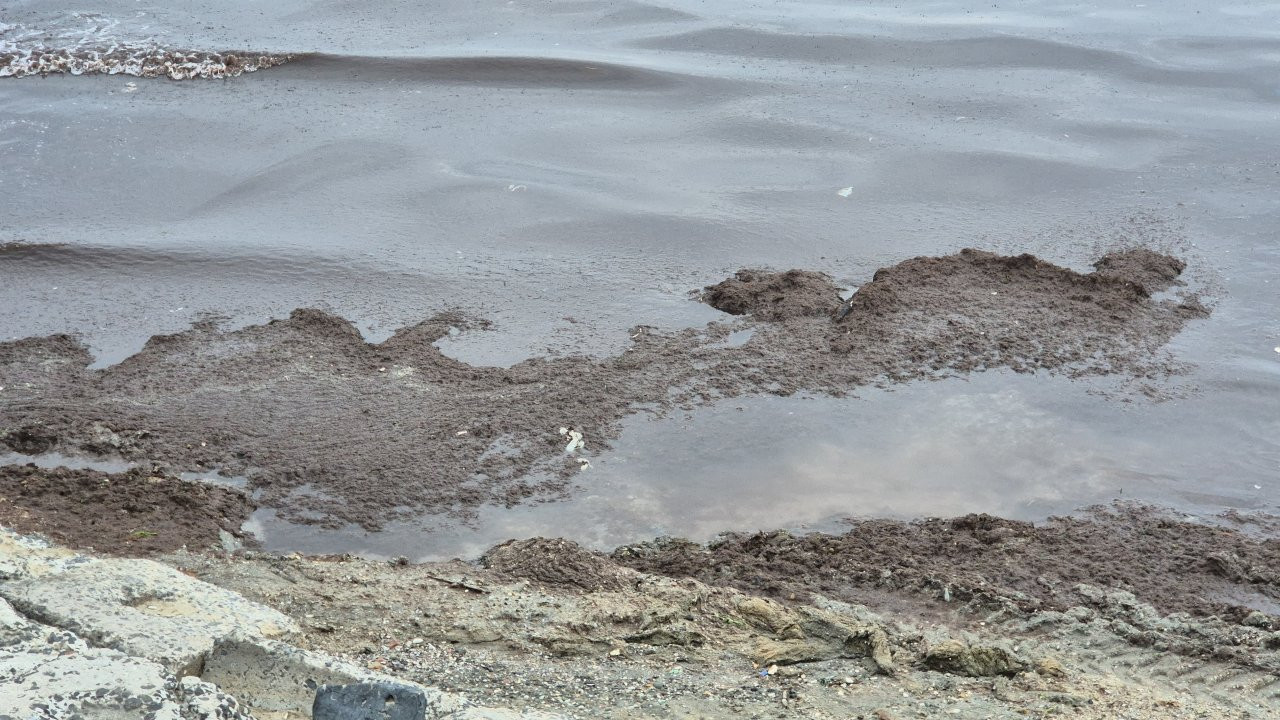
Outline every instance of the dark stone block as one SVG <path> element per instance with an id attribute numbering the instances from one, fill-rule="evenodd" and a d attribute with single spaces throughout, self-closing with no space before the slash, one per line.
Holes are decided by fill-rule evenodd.
<path id="1" fill-rule="evenodd" d="M 324 685 L 318 689 L 313 705 L 313 720 L 425 720 L 427 699 L 420 689 L 393 683 L 377 682 L 346 685 Z"/>

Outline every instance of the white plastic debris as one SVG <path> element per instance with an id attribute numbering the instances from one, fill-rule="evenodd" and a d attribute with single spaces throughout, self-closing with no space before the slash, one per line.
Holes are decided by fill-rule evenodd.
<path id="1" fill-rule="evenodd" d="M 527 190 L 527 186 L 523 184 L 509 184 L 507 188 L 508 192 L 514 192 L 523 191 Z"/>
<path id="2" fill-rule="evenodd" d="M 575 429 L 564 427 L 559 428 L 559 434 L 569 437 L 569 441 L 565 448 L 565 453 L 570 454 L 575 452 L 585 446 L 582 433 Z"/>
<path id="3" fill-rule="evenodd" d="M 466 430 L 456 431 L 455 435 L 460 437 L 462 436 L 466 436 L 470 433 Z"/>
<path id="4" fill-rule="evenodd" d="M 850 187 L 845 187 L 837 191 L 837 195 L 843 198 L 847 198 L 851 196 L 854 189 L 851 185 Z"/>

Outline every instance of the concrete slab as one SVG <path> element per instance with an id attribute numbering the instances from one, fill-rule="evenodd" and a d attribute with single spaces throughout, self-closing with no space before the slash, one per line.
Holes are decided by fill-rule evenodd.
<path id="1" fill-rule="evenodd" d="M 20 535 L 0 526 L 0 581 L 8 581 L 35 575 L 55 573 L 83 563 L 92 562 L 90 558 L 67 549 L 53 546 L 41 537 Z"/>
<path id="2" fill-rule="evenodd" d="M 147 717 L 156 720 L 253 720 L 238 702 L 214 686 L 195 678 L 178 679 L 158 664 L 114 650 L 91 647 L 75 634 L 22 619 L 0 600 L 0 629 L 4 642 L 0 644 L 0 715 L 33 720 L 72 720 L 79 717 L 100 720 L 121 720 Z"/>
<path id="3" fill-rule="evenodd" d="M 32 575 L 0 584 L 0 596 L 9 601 L 19 612 L 36 621 L 74 632 L 92 644 L 157 662 L 176 675 L 199 675 L 206 657 L 217 640 L 234 635 L 265 638 L 288 638 L 300 632 L 296 624 L 282 613 L 250 601 L 233 592 L 199 581 L 158 563 L 139 559 L 105 559 L 79 563 L 56 572 Z"/>

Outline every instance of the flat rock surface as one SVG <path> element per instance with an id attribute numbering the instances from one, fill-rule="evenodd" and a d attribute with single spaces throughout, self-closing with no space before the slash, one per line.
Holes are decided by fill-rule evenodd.
<path id="1" fill-rule="evenodd" d="M 216 639 L 234 634 L 273 638 L 290 636 L 298 630 L 295 622 L 281 613 L 247 600 L 236 593 L 208 585 L 159 563 L 138 559 L 107 559 L 83 563 L 61 571 L 0 583 L 0 595 L 26 616 L 47 624 L 74 632 L 93 644 L 160 662 L 170 673 L 197 674 Z"/>
<path id="2" fill-rule="evenodd" d="M 22 535 L 0 528 L 0 582 L 10 580 L 59 572 L 85 563 L 94 562 L 92 558 L 52 544 L 40 537 Z"/>
<path id="3" fill-rule="evenodd" d="M 155 720 L 252 720 L 247 710 L 232 697 L 193 677 L 178 679 L 159 664 L 110 649 L 90 646 L 73 633 L 32 622 L 18 615 L 6 602 L 0 599 L 0 715 L 42 720 L 68 720 L 79 717 L 102 718 L 126 718 L 145 717 Z"/>

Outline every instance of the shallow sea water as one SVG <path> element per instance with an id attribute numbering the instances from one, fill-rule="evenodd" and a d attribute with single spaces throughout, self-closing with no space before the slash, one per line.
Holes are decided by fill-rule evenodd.
<path id="1" fill-rule="evenodd" d="M 687 294 L 743 266 L 819 268 L 854 288 L 884 264 L 974 246 L 1007 253 L 1029 252 L 1081 270 L 1114 244 L 1138 241 L 1185 257 L 1192 282 L 1216 301 L 1213 317 L 1193 324 L 1168 348 L 1189 372 L 1158 384 L 1175 397 L 1159 403 L 1109 382 L 998 373 L 863 392 L 857 398 L 751 398 L 655 420 L 635 415 L 611 451 L 588 445 L 593 465 L 566 502 L 488 511 L 467 527 L 429 518 L 376 536 L 282 526 L 263 510 L 255 522 L 271 547 L 435 556 L 466 555 L 504 537 L 554 533 L 604 547 L 661 533 L 707 537 L 720 530 L 825 525 L 842 516 L 989 513 L 1033 519 L 1120 497 L 1164 503 L 1195 513 L 1280 508 L 1280 5 L 1273 3 L 1060 3 L 632 2 L 249 3 L 103 2 L 81 14 L 64 1 L 12 2 L 0 11 L 0 48 L 137 46 L 305 54 L 293 63 L 229 79 L 176 81 L 111 74 L 0 79 L 0 241 L 49 244 L 0 250 L 0 338 L 79 332 L 103 366 L 124 359 L 154 333 L 177 331 L 210 314 L 240 326 L 286 315 L 295 306 L 321 307 L 353 320 L 372 341 L 444 307 L 467 307 L 494 319 L 495 329 L 442 341 L 444 351 L 470 362 L 508 364 L 535 354 L 617 352 L 633 325 L 697 326 L 720 317 Z"/>

